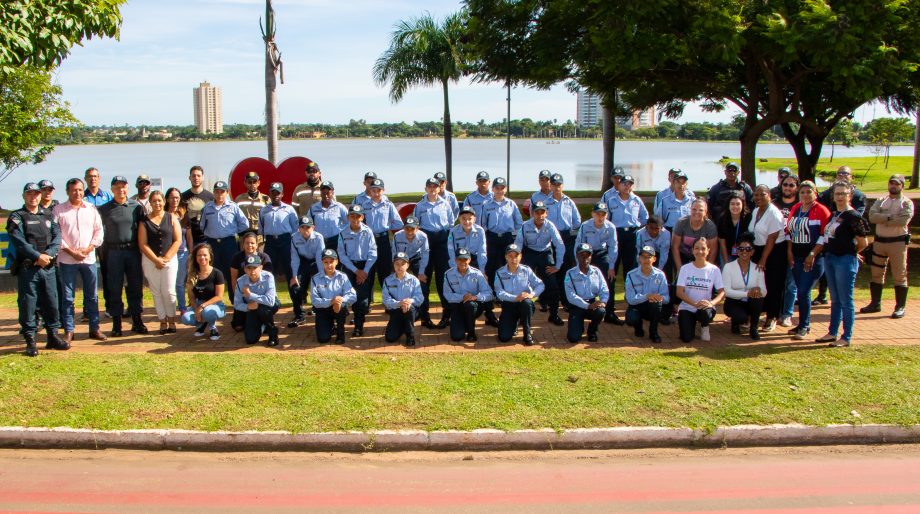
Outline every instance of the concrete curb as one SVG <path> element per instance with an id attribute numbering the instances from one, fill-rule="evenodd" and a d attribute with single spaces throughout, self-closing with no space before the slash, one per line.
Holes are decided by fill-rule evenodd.
<path id="1" fill-rule="evenodd" d="M 59 449 L 116 449 L 194 451 L 284 451 L 339 452 L 439 451 L 552 450 L 593 449 L 676 448 L 783 446 L 920 443 L 920 424 L 906 427 L 891 425 L 834 425 L 818 427 L 799 425 L 744 425 L 717 428 L 711 431 L 685 428 L 627 427 L 575 429 L 556 431 L 551 429 L 523 430 L 508 432 L 491 429 L 429 432 L 412 430 L 394 431 L 309 433 L 269 432 L 205 432 L 182 430 L 102 430 L 59 428 L 0 427 L 0 448 Z"/>

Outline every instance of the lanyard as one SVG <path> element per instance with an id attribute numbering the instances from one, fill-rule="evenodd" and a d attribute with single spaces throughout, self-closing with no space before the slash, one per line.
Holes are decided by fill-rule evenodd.
<path id="1" fill-rule="evenodd" d="M 741 272 L 744 285 L 746 291 L 749 282 L 750 276 L 750 266 L 751 264 L 749 260 L 747 267 L 747 272 Z M 740 264 L 739 266 L 739 271 L 740 269 Z"/>

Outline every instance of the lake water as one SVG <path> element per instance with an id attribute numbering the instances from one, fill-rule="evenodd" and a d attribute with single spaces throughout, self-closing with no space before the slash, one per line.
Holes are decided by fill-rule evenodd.
<path id="1" fill-rule="evenodd" d="M 261 140 L 199 143 L 154 143 L 60 146 L 40 165 L 21 167 L 5 180 L 0 191 L 0 205 L 7 208 L 21 205 L 21 188 L 25 182 L 49 178 L 57 185 L 59 199 L 64 200 L 63 186 L 68 178 L 81 177 L 88 166 L 100 168 L 105 188 L 113 174 L 123 174 L 131 180 L 142 173 L 161 178 L 165 187 L 176 186 L 186 190 L 188 169 L 195 163 L 204 167 L 208 184 L 227 177 L 234 165 L 245 157 L 266 155 L 266 145 Z M 375 170 L 385 182 L 388 193 L 422 191 L 426 177 L 444 169 L 443 139 L 284 140 L 279 143 L 279 154 L 282 159 L 292 156 L 304 156 L 314 160 L 322 167 L 324 178 L 334 181 L 338 193 L 355 193 L 361 190 L 363 173 Z M 616 146 L 616 162 L 636 177 L 636 190 L 659 190 L 665 187 L 668 169 L 678 166 L 689 174 L 691 188 L 706 188 L 723 176 L 718 161 L 722 156 L 737 156 L 741 152 L 737 143 L 657 142 L 620 141 Z M 601 140 L 560 140 L 556 145 L 543 140 L 511 140 L 511 189 L 535 190 L 537 172 L 546 168 L 565 176 L 567 189 L 589 190 L 599 188 L 602 158 Z M 457 191 L 473 190 L 475 173 L 486 169 L 493 177 L 506 175 L 506 141 L 496 139 L 460 139 L 453 142 L 454 185 Z M 787 144 L 761 144 L 758 149 L 758 158 L 793 157 L 792 149 Z M 835 156 L 873 156 L 869 146 L 851 148 L 837 147 Z M 891 149 L 891 155 L 912 155 L 912 146 L 898 146 Z M 759 181 L 774 185 L 775 179 L 771 172 L 758 176 Z"/>

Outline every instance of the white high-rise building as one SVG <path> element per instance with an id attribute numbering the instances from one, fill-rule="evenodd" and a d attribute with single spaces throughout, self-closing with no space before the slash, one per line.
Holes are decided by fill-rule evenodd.
<path id="1" fill-rule="evenodd" d="M 210 133 L 218 134 L 223 133 L 221 109 L 222 111 L 221 91 L 219 87 L 212 86 L 207 82 L 202 82 L 198 87 L 193 89 L 194 110 L 195 124 L 199 133 L 205 134 Z"/>
<path id="2" fill-rule="evenodd" d="M 588 92 L 580 89 L 577 93 L 577 103 L 576 122 L 578 127 L 591 127 L 601 124 L 603 117 L 603 112 L 600 100 L 600 96 L 594 93 Z"/>

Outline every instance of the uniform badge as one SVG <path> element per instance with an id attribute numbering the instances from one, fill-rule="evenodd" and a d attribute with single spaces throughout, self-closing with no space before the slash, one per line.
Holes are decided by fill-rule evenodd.
<path id="1" fill-rule="evenodd" d="M 49 220 L 45 220 L 45 224 L 47 228 L 50 228 L 51 226 L 51 221 Z"/>

